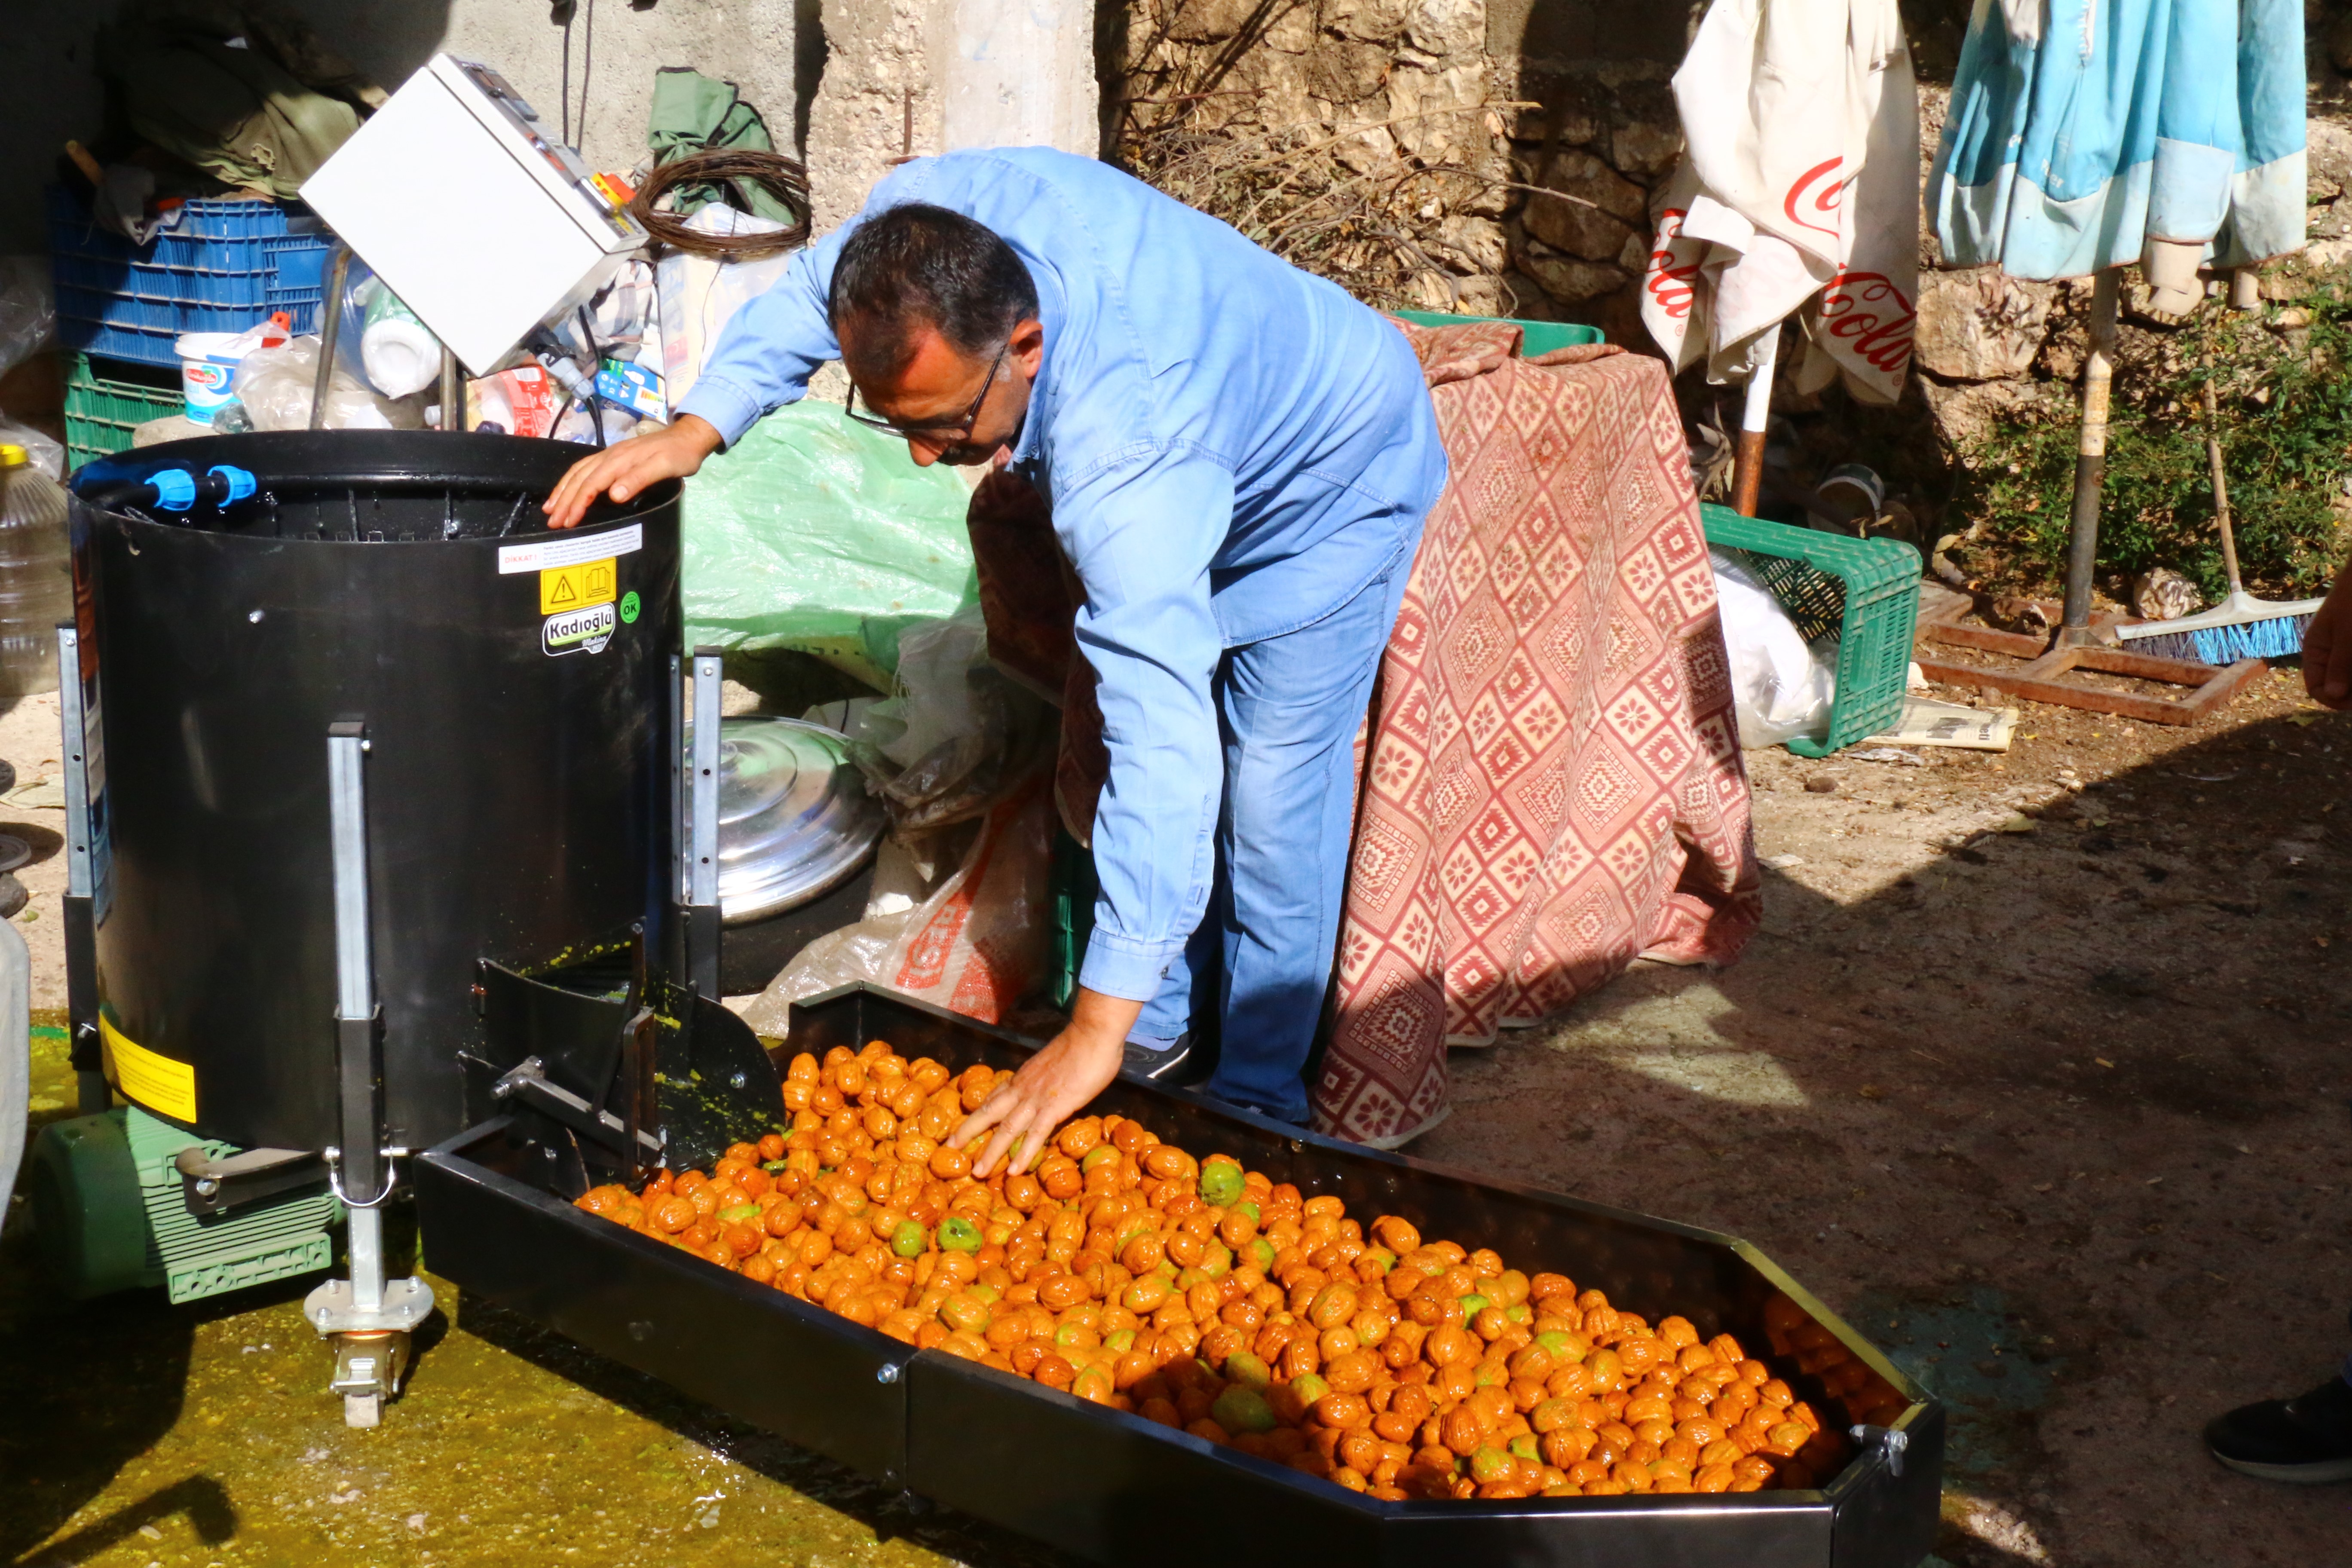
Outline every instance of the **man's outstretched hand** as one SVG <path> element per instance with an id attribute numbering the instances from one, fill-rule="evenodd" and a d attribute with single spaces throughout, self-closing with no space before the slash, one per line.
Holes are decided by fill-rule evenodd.
<path id="1" fill-rule="evenodd" d="M 625 502 L 662 479 L 690 477 L 722 443 L 717 428 L 697 416 L 684 415 L 666 429 L 622 441 L 575 463 L 542 505 L 550 529 L 567 529 L 577 525 L 598 497 L 608 494 L 614 502 Z"/>
<path id="2" fill-rule="evenodd" d="M 992 1129 L 985 1149 L 972 1159 L 971 1171 L 977 1176 L 987 1177 L 1009 1153 L 1008 1174 L 1029 1170 L 1044 1153 L 1045 1142 L 1058 1124 L 1075 1115 L 1115 1079 L 1123 1062 L 1125 1041 L 1141 1011 L 1141 1004 L 1080 988 L 1068 1027 L 1033 1057 L 1011 1081 L 964 1119 L 949 1141 L 964 1149 Z"/>
<path id="3" fill-rule="evenodd" d="M 2352 707 L 2352 564 L 2347 564 L 2305 632 L 2302 663 L 2307 695 L 2326 707 L 2340 710 Z"/>

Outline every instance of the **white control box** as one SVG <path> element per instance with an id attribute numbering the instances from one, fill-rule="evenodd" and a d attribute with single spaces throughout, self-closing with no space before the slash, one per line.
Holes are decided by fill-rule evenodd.
<path id="1" fill-rule="evenodd" d="M 586 301 L 646 239 L 642 229 L 590 182 L 589 172 L 496 70 L 439 53 L 408 79 L 301 187 L 300 195 L 477 377 L 492 373 L 536 326 Z"/>

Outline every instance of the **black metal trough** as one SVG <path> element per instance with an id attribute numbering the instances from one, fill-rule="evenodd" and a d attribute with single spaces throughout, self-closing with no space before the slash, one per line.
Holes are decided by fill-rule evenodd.
<path id="1" fill-rule="evenodd" d="M 1276 1182 L 1340 1197 L 1357 1218 L 1399 1213 L 1428 1235 L 1495 1249 L 1517 1268 L 1559 1270 L 1654 1321 L 1678 1311 L 1707 1335 L 1729 1331 L 1832 1420 L 1841 1388 L 1856 1406 L 1901 1407 L 1901 1415 L 1865 1433 L 1847 1465 L 1815 1490 L 1451 1501 L 1384 1501 L 986 1367 L 908 1345 L 572 1207 L 522 1156 L 531 1145 L 506 1118 L 476 1126 L 425 1153 L 414 1178 L 427 1256 L 435 1271 L 596 1352 L 882 1482 L 1096 1561 L 1131 1568 L 1352 1562 L 1384 1568 L 1476 1563 L 1490 1568 L 1912 1568 L 1932 1547 L 1938 1512 L 1945 1411 L 1753 1247 L 1734 1237 L 1320 1138 L 1187 1094 L 1122 1078 L 1093 1108 L 1130 1117 L 1193 1152 L 1228 1152 Z M 905 1057 L 1017 1068 L 1035 1044 L 887 992 L 851 986 L 793 1008 L 791 1048 L 818 1053 L 880 1037 Z M 1787 1321 L 1790 1303 L 1822 1331 L 1801 1355 L 1766 1355 L 1768 1307 Z"/>

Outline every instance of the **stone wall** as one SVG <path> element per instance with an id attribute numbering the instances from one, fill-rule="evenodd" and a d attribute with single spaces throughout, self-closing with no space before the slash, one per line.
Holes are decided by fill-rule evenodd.
<path id="1" fill-rule="evenodd" d="M 1686 43 L 1692 0 L 1623 8 L 1578 0 L 1129 0 L 1108 110 L 1114 149 L 1148 177 L 1231 220 L 1282 254 L 1336 277 L 1375 303 L 1597 322 L 1623 337 L 1649 239 L 1649 197 L 1680 153 L 1680 132 L 1665 84 Z"/>
<path id="2" fill-rule="evenodd" d="M 1632 6 L 1591 0 L 1125 0 L 1105 45 L 1106 147 L 1141 174 L 1373 303 L 1593 323 L 1630 348 L 1649 348 L 1638 309 L 1656 197 L 1682 152 L 1670 84 L 1706 0 L 1660 0 Z M 1895 409 L 1861 408 L 1837 393 L 1776 396 L 1801 475 L 1856 459 L 1878 468 L 1927 521 L 1951 499 L 1950 459 L 1979 445 L 2000 417 L 2049 399 L 2066 400 L 2081 361 L 2089 285 L 2022 283 L 1990 269 L 1943 271 L 1922 212 L 1917 372 Z M 2313 253 L 2264 275 L 2273 294 L 2299 288 L 2311 270 L 2352 260 L 2352 4 L 2311 0 Z M 1934 154 L 1971 0 L 1902 0 L 1921 93 L 1922 181 Z M 1722 396 L 1694 370 L 1678 388 L 1695 423 Z M 2126 354 L 2164 330 L 2126 304 Z"/>

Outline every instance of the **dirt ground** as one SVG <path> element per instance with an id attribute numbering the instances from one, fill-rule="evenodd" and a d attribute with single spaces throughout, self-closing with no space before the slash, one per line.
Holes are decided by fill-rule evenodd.
<path id="1" fill-rule="evenodd" d="M 2028 705 L 2010 755 L 1924 752 L 1922 766 L 1751 753 L 1767 925 L 1739 966 L 1722 972 L 1641 967 L 1551 1025 L 1454 1058 L 1454 1115 L 1412 1153 L 1749 1237 L 1952 1404 L 1943 1562 L 1952 1568 L 2177 1568 L 2341 1561 L 2352 1534 L 2352 1488 L 2276 1489 L 2221 1471 L 2197 1442 L 2204 1420 L 2236 1402 L 2308 1387 L 2352 1348 L 2346 1190 L 2352 1185 L 2352 972 L 2350 719 L 2321 714 L 2283 671 L 2204 724 L 2178 731 Z M 178 1310 L 141 1296 L 68 1308 L 32 1283 L 21 1223 L 0 1251 L 0 1561 L 30 1565 L 433 1563 L 1005 1564 L 1037 1559 L 1022 1542 L 947 1515 L 907 1516 L 856 1479 L 441 1286 L 446 1316 L 429 1331 L 407 1393 L 373 1434 L 343 1429 L 294 1286 Z M 29 784 L 55 766 L 54 715 L 29 702 L 0 721 L 0 748 Z M 54 857 L 27 870 L 37 982 L 58 1005 Z M 37 1047 L 37 1122 L 66 1114 L 64 1062 L 55 1043 Z M 0 832 L 17 820 L 55 836 L 57 813 L 0 806 Z"/>

